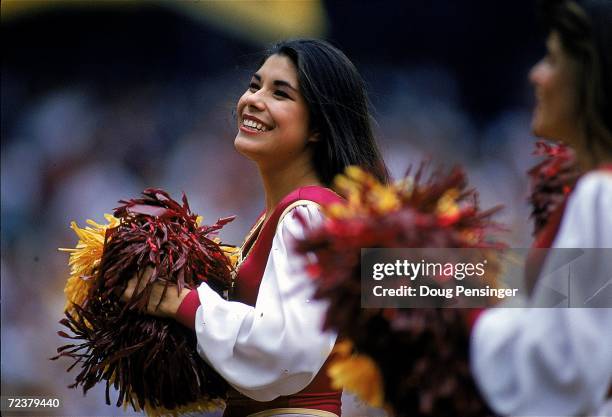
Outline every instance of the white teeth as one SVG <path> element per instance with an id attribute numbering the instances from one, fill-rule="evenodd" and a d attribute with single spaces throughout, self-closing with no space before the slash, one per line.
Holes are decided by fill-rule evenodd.
<path id="1" fill-rule="evenodd" d="M 268 130 L 263 124 L 256 122 L 253 120 L 247 119 L 243 119 L 243 120 L 242 124 L 245 126 L 256 129 L 260 131 L 264 132 Z"/>

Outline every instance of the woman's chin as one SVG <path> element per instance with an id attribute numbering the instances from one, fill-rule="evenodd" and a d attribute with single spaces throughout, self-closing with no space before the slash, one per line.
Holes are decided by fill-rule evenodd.
<path id="1" fill-rule="evenodd" d="M 566 143 L 566 141 L 562 139 L 562 137 L 557 133 L 556 129 L 551 128 L 551 127 L 536 123 L 532 123 L 531 129 L 534 136 L 539 138 L 562 143 Z"/>
<path id="2" fill-rule="evenodd" d="M 543 136 L 541 132 L 541 130 L 537 125 L 532 123 L 531 128 L 531 132 L 535 137 L 542 138 Z"/>
<path id="3" fill-rule="evenodd" d="M 239 132 L 236 137 L 234 141 L 234 146 L 237 151 L 244 156 L 252 160 L 257 161 L 257 154 L 260 153 L 260 147 L 258 143 L 251 138 L 246 137 Z"/>
<path id="4" fill-rule="evenodd" d="M 540 119 L 537 115 L 534 115 L 531 122 L 531 130 L 533 135 L 540 138 L 546 138 L 547 136 L 547 130 L 544 125 Z"/>

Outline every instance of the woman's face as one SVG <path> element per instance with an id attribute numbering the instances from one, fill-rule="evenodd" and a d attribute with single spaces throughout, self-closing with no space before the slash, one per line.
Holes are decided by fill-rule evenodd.
<path id="1" fill-rule="evenodd" d="M 288 57 L 281 55 L 271 55 L 252 77 L 249 87 L 239 100 L 237 106 L 238 132 L 234 142 L 237 150 L 260 165 L 268 168 L 275 167 L 298 160 L 300 156 L 305 156 L 310 135 L 309 128 L 309 112 L 305 101 L 299 89 L 297 72 L 294 64 Z"/>
<path id="2" fill-rule="evenodd" d="M 529 78 L 535 89 L 536 103 L 532 119 L 532 129 L 535 136 L 559 140 L 571 143 L 579 129 L 577 98 L 577 81 L 575 63 L 562 47 L 561 41 L 558 32 L 552 31 L 547 40 L 547 55 L 533 67 L 529 74 Z"/>

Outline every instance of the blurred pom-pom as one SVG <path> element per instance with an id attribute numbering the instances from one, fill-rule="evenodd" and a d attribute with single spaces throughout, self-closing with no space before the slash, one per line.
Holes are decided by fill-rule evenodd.
<path id="1" fill-rule="evenodd" d="M 566 145 L 557 143 L 538 141 L 533 154 L 545 158 L 527 172 L 530 180 L 531 193 L 529 199 L 531 207 L 531 216 L 534 222 L 533 234 L 538 235 L 575 185 L 581 173 L 574 151 Z"/>
<path id="2" fill-rule="evenodd" d="M 506 247 L 494 237 L 504 229 L 491 218 L 499 207 L 484 211 L 480 210 L 476 192 L 468 188 L 465 173 L 457 167 L 447 172 L 440 169 L 424 179 L 426 166 L 422 165 L 415 174 L 391 185 L 382 184 L 359 168 L 352 167 L 336 180 L 336 187 L 346 198 L 346 202 L 326 207 L 327 219 L 322 226 L 309 232 L 298 244 L 298 252 L 316 254 L 308 267 L 318 285 L 316 297 L 330 302 L 324 327 L 334 329 L 353 344 L 335 356 L 330 375 L 335 383 L 355 392 L 365 401 L 378 407 L 381 402 L 396 416 L 487 416 L 493 414 L 479 394 L 469 368 L 469 342 L 471 309 L 441 308 L 361 308 L 361 248 L 470 248 L 481 249 L 491 268 L 487 284 L 495 288 L 499 261 L 497 249 Z M 370 385 L 366 390 L 358 381 L 367 374 Z M 372 363 L 378 368 L 372 371 Z"/>

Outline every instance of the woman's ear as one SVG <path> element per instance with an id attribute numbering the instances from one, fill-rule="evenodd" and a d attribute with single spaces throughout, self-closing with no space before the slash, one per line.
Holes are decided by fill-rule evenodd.
<path id="1" fill-rule="evenodd" d="M 320 136 L 319 132 L 315 132 L 317 131 L 314 132 L 313 131 L 309 137 L 308 136 L 307 143 L 312 143 L 320 141 Z"/>

